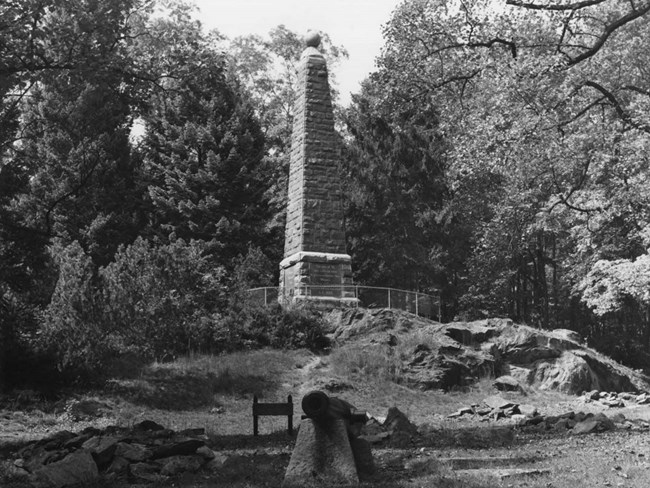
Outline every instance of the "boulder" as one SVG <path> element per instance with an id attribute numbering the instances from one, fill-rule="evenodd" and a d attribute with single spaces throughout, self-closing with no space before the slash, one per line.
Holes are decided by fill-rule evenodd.
<path id="1" fill-rule="evenodd" d="M 106 403 L 91 399 L 84 399 L 82 400 L 72 400 L 67 406 L 66 411 L 75 421 L 90 420 L 100 417 L 112 410 L 110 406 Z"/>
<path id="2" fill-rule="evenodd" d="M 615 425 L 613 421 L 603 414 L 598 414 L 584 420 L 577 422 L 573 428 L 572 433 L 576 435 L 607 431 L 615 429 Z"/>
<path id="3" fill-rule="evenodd" d="M 159 483 L 166 480 L 167 476 L 160 474 L 160 466 L 152 463 L 134 463 L 129 466 L 129 470 L 131 477 L 136 478 L 134 479 L 152 483 Z"/>
<path id="4" fill-rule="evenodd" d="M 217 471 L 221 469 L 225 465 L 229 458 L 225 455 L 221 453 L 214 453 L 214 458 L 210 460 L 204 465 L 204 469 L 211 471 Z"/>
<path id="5" fill-rule="evenodd" d="M 215 458 L 215 452 L 210 449 L 209 447 L 205 446 L 201 446 L 196 450 L 196 454 L 201 456 L 203 459 L 207 460 L 211 460 Z"/>
<path id="6" fill-rule="evenodd" d="M 38 479 L 43 481 L 54 488 L 62 488 L 82 484 L 89 484 L 97 480 L 99 475 L 97 466 L 89 450 L 81 449 L 68 455 L 63 459 L 44 466 L 37 470 L 35 474 Z"/>
<path id="7" fill-rule="evenodd" d="M 142 444 L 134 443 L 119 442 L 116 447 L 115 456 L 119 456 L 131 462 L 141 462 L 151 458 L 153 453 L 151 449 Z"/>
<path id="8" fill-rule="evenodd" d="M 126 475 L 128 474 L 130 462 L 126 459 L 119 456 L 115 456 L 110 464 L 106 470 L 106 474 L 115 474 L 119 476 Z"/>
<path id="9" fill-rule="evenodd" d="M 165 458 L 162 462 L 162 467 L 160 471 L 160 475 L 171 476 L 186 472 L 194 473 L 199 470 L 205 461 L 203 457 L 196 455 L 192 455 L 190 456 L 173 456 Z"/>
<path id="10" fill-rule="evenodd" d="M 149 420 L 144 420 L 132 426 L 135 431 L 145 431 L 143 432 L 159 431 L 166 430 L 163 426 L 153 421 Z"/>
<path id="11" fill-rule="evenodd" d="M 182 439 L 168 444 L 164 444 L 153 449 L 152 455 L 152 459 L 159 459 L 174 456 L 181 456 L 194 454 L 197 449 L 205 445 L 204 441 L 197 439 Z"/>
<path id="12" fill-rule="evenodd" d="M 392 434 L 399 432 L 402 432 L 412 436 L 417 434 L 417 427 L 409 420 L 407 416 L 396 407 L 390 407 L 387 414 L 383 427 Z"/>
<path id="13" fill-rule="evenodd" d="M 552 329 L 551 334 L 567 341 L 571 341 L 579 344 L 583 342 L 583 338 L 575 331 L 567 329 Z"/>
<path id="14" fill-rule="evenodd" d="M 577 394 L 582 391 L 591 389 L 593 386 L 598 384 L 598 380 L 584 359 L 576 355 L 574 351 L 561 352 L 557 358 L 541 360 L 535 363 L 533 378 L 533 383 L 543 390 L 554 390 L 571 394 Z"/>
<path id="15" fill-rule="evenodd" d="M 517 404 L 498 395 L 494 395 L 484 398 L 483 402 L 492 409 L 498 409 L 503 410 L 508 409 L 517 405 Z"/>
<path id="16" fill-rule="evenodd" d="M 83 443 L 82 448 L 88 450 L 92 455 L 99 469 L 102 470 L 110 464 L 117 447 L 118 438 L 107 436 L 97 436 L 89 439 Z"/>
<path id="17" fill-rule="evenodd" d="M 508 375 L 504 375 L 499 377 L 494 380 L 493 385 L 497 390 L 502 391 L 512 391 L 523 392 L 523 388 L 517 379 Z"/>
<path id="18" fill-rule="evenodd" d="M 519 406 L 519 410 L 521 414 L 525 415 L 527 417 L 534 417 L 538 415 L 538 409 L 534 406 L 526 404 L 520 404 Z"/>

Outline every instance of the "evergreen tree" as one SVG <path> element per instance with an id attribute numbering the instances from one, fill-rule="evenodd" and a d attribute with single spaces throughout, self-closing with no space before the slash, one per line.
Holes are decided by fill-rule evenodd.
<path id="1" fill-rule="evenodd" d="M 356 278 L 361 283 L 378 286 L 389 286 L 424 291 L 439 287 L 445 272 L 442 260 L 447 251 L 445 240 L 444 203 L 447 192 L 444 177 L 444 143 L 438 130 L 435 107 L 415 107 L 403 101 L 375 76 L 365 84 L 361 95 L 357 96 L 347 114 L 347 123 L 350 136 L 347 146 L 345 173 L 347 207 L 346 222 L 349 249 L 352 254 Z"/>
<path id="2" fill-rule="evenodd" d="M 165 238 L 195 239 L 211 243 L 211 253 L 217 262 L 230 267 L 235 257 L 246 253 L 249 245 L 262 245 L 267 235 L 265 225 L 271 214 L 267 200 L 270 181 L 268 167 L 263 161 L 264 139 L 258 122 L 250 105 L 246 103 L 234 81 L 228 77 L 224 57 L 213 49 L 202 36 L 198 25 L 181 13 L 173 22 L 162 21 L 155 27 L 159 30 L 157 51 L 162 59 L 161 65 L 173 66 L 172 74 L 160 88 L 152 93 L 144 114 L 145 132 L 141 145 L 145 161 L 145 170 L 149 180 L 148 192 L 151 204 L 150 232 Z"/>

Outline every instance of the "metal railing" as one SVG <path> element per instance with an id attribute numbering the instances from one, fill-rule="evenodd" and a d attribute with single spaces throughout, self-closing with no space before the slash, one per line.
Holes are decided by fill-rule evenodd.
<path id="1" fill-rule="evenodd" d="M 286 303 L 297 297 L 316 297 L 353 299 L 354 304 L 367 308 L 383 308 L 403 310 L 421 316 L 440 320 L 441 312 L 441 303 L 440 296 L 386 287 L 378 287 L 355 285 L 304 285 L 298 288 L 290 289 L 279 287 L 261 287 L 248 290 L 248 297 L 251 302 L 261 305 L 269 305 L 273 303 Z"/>

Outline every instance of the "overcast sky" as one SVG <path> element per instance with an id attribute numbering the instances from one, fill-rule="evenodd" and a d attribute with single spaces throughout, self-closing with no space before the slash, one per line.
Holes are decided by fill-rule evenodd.
<path id="1" fill-rule="evenodd" d="M 228 37 L 250 34 L 259 34 L 265 36 L 274 27 L 281 24 L 298 33 L 305 33 L 309 30 L 319 30 L 328 34 L 335 45 L 341 45 L 348 50 L 349 58 L 337 67 L 336 75 L 341 95 L 341 101 L 345 106 L 350 101 L 350 93 L 358 92 L 360 83 L 374 68 L 374 60 L 379 54 L 383 43 L 381 33 L 382 27 L 390 18 L 392 12 L 402 0 L 326 0 L 319 2 L 308 0 L 194 0 L 200 11 L 200 19 L 207 30 L 215 28 Z"/>

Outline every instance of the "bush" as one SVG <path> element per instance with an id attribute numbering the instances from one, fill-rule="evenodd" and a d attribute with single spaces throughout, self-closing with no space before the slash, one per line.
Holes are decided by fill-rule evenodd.
<path id="1" fill-rule="evenodd" d="M 278 304 L 262 307 L 231 308 L 230 313 L 219 320 L 215 330 L 217 335 L 215 342 L 221 346 L 219 351 L 232 351 L 242 349 L 255 349 L 263 347 L 271 347 L 279 349 L 297 349 L 304 348 L 317 351 L 328 347 L 329 342 L 325 334 L 325 324 L 319 313 L 303 308 L 284 308 Z"/>
<path id="2" fill-rule="evenodd" d="M 50 252 L 59 270 L 59 277 L 50 303 L 44 313 L 40 343 L 44 354 L 51 354 L 57 358 L 58 368 L 80 376 L 96 374 L 111 352 L 106 336 L 106 332 L 101 315 L 101 295 L 98 290 L 93 262 L 76 241 L 68 246 L 54 245 Z"/>
<path id="3" fill-rule="evenodd" d="M 56 357 L 59 369 L 82 379 L 99 379 L 115 359 L 127 355 L 135 355 L 143 359 L 169 359 L 192 350 L 205 350 L 213 348 L 214 321 L 209 319 L 226 302 L 222 268 L 215 267 L 204 254 L 205 243 L 177 240 L 167 245 L 138 238 L 131 246 L 119 248 L 113 263 L 97 270 L 91 259 L 76 242 L 66 246 L 53 246 L 51 253 L 59 269 L 59 278 L 51 301 L 44 314 L 41 338 L 43 349 Z"/>
<path id="4" fill-rule="evenodd" d="M 163 245 L 138 238 L 131 246 L 119 249 L 114 262 L 100 271 L 103 288 L 105 315 L 119 332 L 118 336 L 121 342 L 118 346 L 121 350 L 128 351 L 135 345 L 139 352 L 153 359 L 169 359 L 181 353 L 209 348 L 212 335 L 212 322 L 206 319 L 225 303 L 224 273 L 222 268 L 216 267 L 203 254 L 206 244 L 196 241 L 186 242 L 180 239 L 169 244 Z"/>

